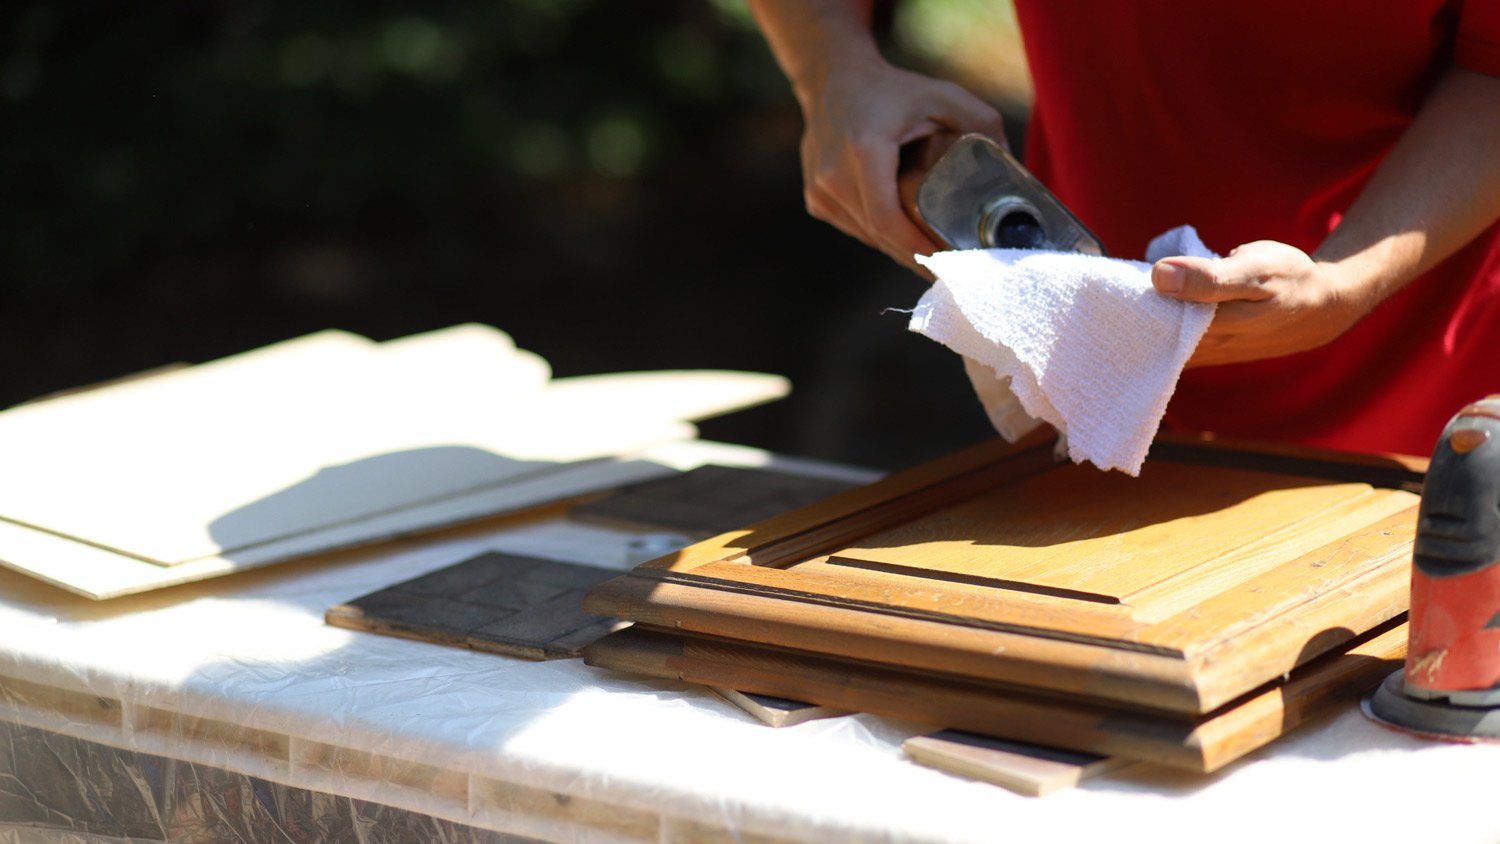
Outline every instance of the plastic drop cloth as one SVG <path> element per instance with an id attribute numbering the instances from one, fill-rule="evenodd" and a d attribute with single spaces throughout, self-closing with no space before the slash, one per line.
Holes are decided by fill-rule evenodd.
<path id="1" fill-rule="evenodd" d="M 0 844 L 23 844 L 44 841 L 56 844 L 97 844 L 101 842 L 285 842 L 289 844 L 356 842 L 363 844 L 520 844 L 538 840 L 481 829 L 388 806 L 285 785 L 208 766 L 119 749 L 38 729 L 0 722 Z"/>

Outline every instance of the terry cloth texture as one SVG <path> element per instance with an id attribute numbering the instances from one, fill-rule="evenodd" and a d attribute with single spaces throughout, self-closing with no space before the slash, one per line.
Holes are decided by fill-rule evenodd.
<path id="1" fill-rule="evenodd" d="M 964 250 L 917 257 L 938 278 L 915 308 L 908 328 L 939 342 L 963 356 L 967 372 L 992 423 L 1004 438 L 1014 441 L 1045 421 L 1058 430 L 1070 459 L 1137 475 L 1183 368 L 1213 318 L 1214 305 L 1175 301 L 1156 294 L 1150 281 L 1151 263 L 1035 250 Z M 1148 248 L 1148 262 L 1175 255 L 1212 256 L 1191 227 L 1182 226 L 1157 237 Z"/>

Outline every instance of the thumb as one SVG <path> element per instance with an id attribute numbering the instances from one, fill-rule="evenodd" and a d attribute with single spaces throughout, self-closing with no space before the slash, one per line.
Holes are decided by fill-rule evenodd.
<path id="1" fill-rule="evenodd" d="M 1151 280 L 1157 292 L 1169 298 L 1195 302 L 1214 303 L 1235 300 L 1265 300 L 1272 294 L 1259 285 L 1260 273 L 1252 270 L 1247 261 L 1231 256 L 1217 259 L 1181 256 L 1162 259 L 1152 267 Z"/>

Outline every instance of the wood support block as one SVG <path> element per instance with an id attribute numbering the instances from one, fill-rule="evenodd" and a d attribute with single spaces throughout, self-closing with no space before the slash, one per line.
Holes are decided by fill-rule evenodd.
<path id="1" fill-rule="evenodd" d="M 616 620 L 583 612 L 581 605 L 584 592 L 618 574 L 609 570 L 516 555 L 490 552 L 330 608 L 324 618 L 331 625 L 536 660 L 579 657 L 584 647 L 621 625 Z"/>
<path id="2" fill-rule="evenodd" d="M 771 727 L 793 726 L 807 721 L 844 715 L 846 711 L 831 707 L 769 695 L 739 691 L 722 687 L 712 687 L 712 691 L 729 702 Z"/>
<path id="3" fill-rule="evenodd" d="M 1027 796 L 1040 796 L 1074 786 L 1083 780 L 1129 763 L 1125 759 L 997 738 L 956 730 L 944 730 L 930 735 L 913 737 L 902 744 L 903 752 L 922 764 L 952 773 L 993 783 Z"/>

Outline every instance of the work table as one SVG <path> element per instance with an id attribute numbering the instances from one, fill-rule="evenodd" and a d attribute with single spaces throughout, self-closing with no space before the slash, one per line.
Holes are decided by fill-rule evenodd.
<path id="1" fill-rule="evenodd" d="M 77 597 L 7 570 L 0 573 L 0 720 L 29 738 L 49 733 L 522 836 L 569 841 L 973 841 L 1268 840 L 1493 842 L 1500 839 L 1500 819 L 1490 805 L 1500 747 L 1427 743 L 1377 727 L 1349 705 L 1212 776 L 1200 777 L 1143 765 L 1124 768 L 1047 798 L 1030 798 L 919 766 L 901 754 L 900 742 L 929 728 L 866 715 L 843 716 L 772 730 L 700 687 L 639 679 L 588 667 L 578 660 L 531 662 L 330 627 L 322 620 L 327 607 L 492 549 L 625 570 L 629 533 L 554 519 L 516 526 L 478 526 L 101 603 Z M 17 794 L 0 788 L 0 830 L 13 830 Z M 46 776 L 48 760 L 13 759 L 21 778 Z M 811 470 L 812 464 L 781 460 L 781 468 Z"/>

